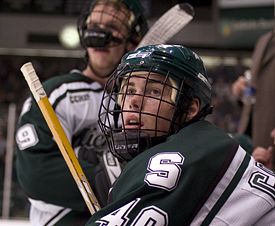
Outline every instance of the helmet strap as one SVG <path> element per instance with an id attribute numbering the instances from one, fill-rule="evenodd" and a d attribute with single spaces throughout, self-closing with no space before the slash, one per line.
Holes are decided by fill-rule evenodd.
<path id="1" fill-rule="evenodd" d="M 113 149 L 111 149 L 114 155 L 120 159 L 120 161 L 129 161 L 135 157 L 142 152 L 150 148 L 151 147 L 163 142 L 166 140 L 167 136 L 154 137 L 150 137 L 150 135 L 144 132 L 139 130 L 135 130 L 131 131 L 127 131 L 113 134 L 114 144 L 114 145 Z"/>
<path id="2" fill-rule="evenodd" d="M 191 120 L 184 122 L 181 126 L 181 128 L 185 127 L 192 123 L 200 120 L 206 117 L 207 115 L 212 113 L 213 107 L 214 106 L 207 104 L 209 105 L 204 106 L 198 113 L 198 114 L 194 116 Z"/>

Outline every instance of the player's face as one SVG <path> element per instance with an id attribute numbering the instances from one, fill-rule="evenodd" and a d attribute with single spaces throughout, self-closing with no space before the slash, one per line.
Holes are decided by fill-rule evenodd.
<path id="1" fill-rule="evenodd" d="M 120 61 L 121 58 L 125 52 L 126 46 L 127 44 L 125 39 L 128 35 L 128 26 L 127 24 L 130 16 L 130 12 L 122 6 L 117 10 L 113 5 L 109 4 L 100 4 L 95 6 L 93 10 L 87 20 L 87 28 L 90 29 L 94 27 L 99 27 L 106 30 L 111 32 L 113 36 L 118 38 L 123 39 L 123 43 L 118 45 L 119 44 L 111 43 L 109 47 L 97 48 L 88 48 L 89 59 L 90 63 L 97 72 L 98 73 L 104 75 L 111 73 L 116 67 Z"/>
<path id="2" fill-rule="evenodd" d="M 165 81 L 165 77 L 156 73 L 140 72 L 135 72 L 127 79 L 122 82 L 121 92 L 125 94 L 119 100 L 123 113 L 122 117 L 124 129 L 129 130 L 141 130 L 149 134 L 151 137 L 165 135 L 168 131 L 171 124 L 171 120 L 175 110 L 174 102 L 171 99 L 175 90 L 169 80 Z"/>

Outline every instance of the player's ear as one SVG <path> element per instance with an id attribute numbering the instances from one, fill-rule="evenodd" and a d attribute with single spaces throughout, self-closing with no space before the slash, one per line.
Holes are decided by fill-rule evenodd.
<path id="1" fill-rule="evenodd" d="M 194 116 L 196 116 L 199 111 L 200 105 L 200 101 L 196 98 L 194 99 L 193 99 L 190 105 L 189 110 L 187 116 L 187 121 L 191 120 Z"/>

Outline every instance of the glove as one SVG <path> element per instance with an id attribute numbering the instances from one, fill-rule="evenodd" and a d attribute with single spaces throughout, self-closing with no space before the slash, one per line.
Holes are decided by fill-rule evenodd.
<path id="1" fill-rule="evenodd" d="M 113 154 L 108 150 L 109 151 L 105 151 L 102 156 L 101 161 L 102 166 L 105 171 L 108 181 L 109 185 L 111 186 L 114 182 L 119 176 L 122 170 L 121 166 L 117 158 L 113 156 Z"/>
<path id="2" fill-rule="evenodd" d="M 73 137 L 72 142 L 74 149 L 79 160 L 83 160 L 88 162 L 96 166 L 95 171 L 95 178 L 94 176 L 95 184 L 95 190 L 96 196 L 102 206 L 106 205 L 109 191 L 113 183 L 119 175 L 121 171 L 120 163 L 118 161 L 111 153 L 108 149 L 107 142 L 104 135 L 99 131 L 97 124 L 96 124 L 90 128 L 86 128 L 79 133 Z"/>
<path id="3" fill-rule="evenodd" d="M 121 172 L 121 166 L 117 158 L 115 158 L 109 150 L 107 142 L 104 135 L 99 131 L 97 124 L 88 129 L 85 129 L 78 134 L 73 140 L 74 147 L 78 145 L 78 149 L 75 148 L 77 155 L 78 159 L 87 161 L 92 164 L 96 165 L 100 164 L 100 166 L 105 173 L 109 185 L 110 187 L 120 174 Z"/>
<path id="4" fill-rule="evenodd" d="M 98 127 L 96 123 L 95 125 L 90 128 L 83 129 L 82 131 L 73 137 L 72 141 L 74 149 L 79 160 L 84 160 L 93 164 L 98 164 L 99 162 L 98 158 L 102 155 L 105 150 L 108 150 L 108 147 L 107 142 L 104 135 L 100 132 Z"/>
<path id="5" fill-rule="evenodd" d="M 105 206 L 107 203 L 109 191 L 112 186 L 112 185 L 119 175 L 120 175 L 121 171 L 121 167 L 119 161 L 114 157 L 110 151 L 105 151 L 99 159 L 100 163 L 97 165 L 96 170 L 95 183 L 95 187 L 96 195 L 101 205 L 101 206 Z"/>

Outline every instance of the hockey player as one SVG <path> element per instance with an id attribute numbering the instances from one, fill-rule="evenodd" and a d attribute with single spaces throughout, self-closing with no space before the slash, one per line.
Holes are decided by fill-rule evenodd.
<path id="1" fill-rule="evenodd" d="M 99 114 L 101 127 L 108 140 L 109 146 L 113 154 L 127 164 L 114 184 L 110 194 L 109 204 L 92 216 L 86 226 L 99 225 L 114 225 L 118 226 L 135 225 L 141 226 L 145 225 L 172 226 L 197 225 L 229 226 L 274 225 L 275 219 L 275 175 L 261 164 L 256 162 L 236 141 L 223 131 L 204 119 L 207 114 L 211 113 L 211 87 L 202 61 L 198 55 L 186 47 L 178 45 L 154 45 L 142 47 L 125 55 L 117 69 L 107 82 L 106 91 L 103 96 L 104 101 Z M 116 101 L 115 107 L 109 105 L 110 101 Z M 110 124 L 113 118 L 116 123 Z"/>
<path id="2" fill-rule="evenodd" d="M 44 87 L 51 103 L 73 147 L 83 169 L 101 205 L 105 205 L 110 184 L 115 178 L 108 177 L 100 164 L 101 160 L 102 150 L 106 149 L 105 140 L 98 127 L 98 111 L 104 84 L 111 73 L 117 66 L 125 52 L 133 50 L 147 31 L 147 24 L 139 0 L 98 0 L 91 2 L 80 17 L 78 27 L 81 42 L 86 52 L 87 65 L 83 71 L 74 70 L 63 76 L 57 76 L 45 82 Z M 20 117 L 16 135 L 17 149 L 17 173 L 20 184 L 28 196 L 31 204 L 30 213 L 30 220 L 33 226 L 52 225 L 64 225 L 69 226 L 84 225 L 90 217 L 90 213 L 61 154 L 55 141 L 37 105 L 33 99 L 29 97 L 24 104 Z M 113 165 L 113 170 L 120 170 L 119 165 Z M 119 163 L 114 159 L 107 158 L 114 164 Z"/>

